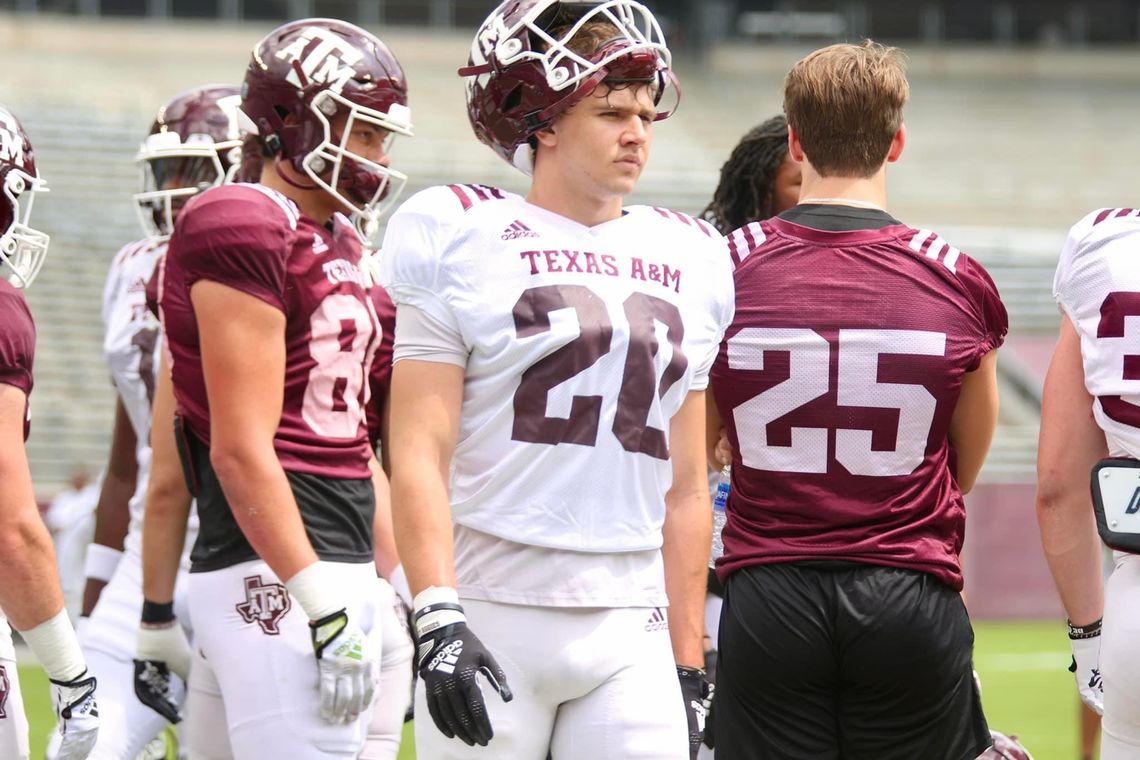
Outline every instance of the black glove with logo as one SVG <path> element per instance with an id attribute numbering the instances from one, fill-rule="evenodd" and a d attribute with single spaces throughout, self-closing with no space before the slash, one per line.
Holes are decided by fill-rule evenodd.
<path id="1" fill-rule="evenodd" d="M 677 666 L 677 670 L 688 723 L 689 751 L 691 760 L 696 760 L 699 749 L 705 734 L 706 720 L 712 705 L 714 688 L 708 681 L 706 673 L 703 669 Z"/>
<path id="2" fill-rule="evenodd" d="M 475 677 L 481 673 L 504 701 L 509 703 L 513 698 L 505 674 L 488 650 L 467 626 L 466 619 L 454 589 L 433 587 L 416 596 L 417 608 L 413 619 L 416 633 L 419 676 L 424 681 L 428 710 L 437 728 L 448 738 L 457 737 L 468 745 L 486 746 L 493 736 L 493 732 L 482 693 Z"/>

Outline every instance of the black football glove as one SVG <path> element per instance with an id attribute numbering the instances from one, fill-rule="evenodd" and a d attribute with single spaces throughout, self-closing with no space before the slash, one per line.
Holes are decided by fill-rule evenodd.
<path id="1" fill-rule="evenodd" d="M 688 724 L 689 754 L 691 760 L 696 760 L 699 749 L 705 734 L 706 720 L 712 705 L 714 688 L 707 679 L 706 672 L 702 669 L 677 666 L 677 670 Z"/>
<path id="2" fill-rule="evenodd" d="M 414 623 L 417 634 L 419 675 L 424 683 L 429 714 L 439 730 L 448 738 L 457 737 L 468 745 L 486 746 L 493 736 L 493 732 L 482 693 L 476 681 L 477 674 L 481 673 L 504 701 L 509 703 L 513 698 L 505 674 L 488 650 L 467 626 L 461 605 L 446 602 L 427 605 L 416 611 Z"/>

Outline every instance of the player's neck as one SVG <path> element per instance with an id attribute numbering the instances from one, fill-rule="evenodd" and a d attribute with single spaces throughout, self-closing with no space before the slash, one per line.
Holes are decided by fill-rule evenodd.
<path id="1" fill-rule="evenodd" d="M 592 227 L 621 217 L 623 204 L 623 196 L 599 192 L 590 192 L 537 169 L 530 189 L 526 198 L 527 202 L 588 227 Z"/>
<path id="2" fill-rule="evenodd" d="M 885 172 L 881 170 L 870 177 L 841 177 L 835 176 L 821 177 L 813 172 L 807 171 L 805 167 L 800 196 L 800 203 L 840 203 L 850 201 L 851 205 L 873 207 L 886 210 L 886 201 Z"/>
<path id="3" fill-rule="evenodd" d="M 278 192 L 293 201 L 304 215 L 320 225 L 324 225 L 340 207 L 327 191 L 317 187 L 310 189 L 306 186 L 313 184 L 309 177 L 300 177 L 286 165 L 278 168 L 271 162 L 267 162 L 263 169 L 259 183 Z M 282 174 L 288 174 L 287 180 Z M 299 188 L 294 182 L 303 186 Z"/>

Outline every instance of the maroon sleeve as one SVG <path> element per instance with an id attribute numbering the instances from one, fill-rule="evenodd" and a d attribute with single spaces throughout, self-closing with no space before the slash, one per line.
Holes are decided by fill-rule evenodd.
<path id="1" fill-rule="evenodd" d="M 970 258 L 964 257 L 966 263 L 959 273 L 974 303 L 982 326 L 983 334 L 979 344 L 976 357 L 968 371 L 975 369 L 986 354 L 1002 345 L 1008 330 L 1008 315 L 997 288 L 991 277 L 982 265 Z"/>
<path id="2" fill-rule="evenodd" d="M 177 256 L 188 275 L 185 284 L 188 288 L 201 279 L 218 282 L 256 297 L 281 310 L 286 311 L 285 290 L 287 258 L 295 231 L 295 213 L 267 194 L 250 185 L 232 185 L 212 189 L 193 199 L 181 213 L 167 255 Z"/>
<path id="3" fill-rule="evenodd" d="M 396 309 L 394 304 L 384 289 L 380 285 L 375 285 L 369 290 L 379 322 L 381 337 L 369 374 L 370 400 L 367 411 L 367 420 L 370 440 L 374 448 L 380 437 L 382 411 L 388 395 L 390 383 L 393 352 Z"/>
<path id="4" fill-rule="evenodd" d="M 22 294 L 4 280 L 0 280 L 0 312 L 3 316 L 0 320 L 0 383 L 12 385 L 22 390 L 26 394 L 30 394 L 33 384 L 33 364 L 36 334 L 33 320 L 30 311 Z"/>

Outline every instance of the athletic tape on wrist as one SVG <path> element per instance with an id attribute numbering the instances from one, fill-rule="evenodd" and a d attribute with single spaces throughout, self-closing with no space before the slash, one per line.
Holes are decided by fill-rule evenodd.
<path id="1" fill-rule="evenodd" d="M 432 586 L 417 594 L 413 603 L 413 623 L 418 639 L 442 627 L 458 623 L 466 623 L 466 618 L 462 607 L 459 603 L 457 590 L 451 587 L 438 587 Z"/>
<path id="2" fill-rule="evenodd" d="M 92 542 L 88 547 L 85 558 L 84 573 L 86 578 L 105 582 L 109 582 L 123 555 L 122 551 L 100 544 Z"/>
<path id="3" fill-rule="evenodd" d="M 60 682 L 67 682 L 79 677 L 86 671 L 85 660 L 73 628 L 65 610 L 61 609 L 55 616 L 27 631 L 19 632 L 37 657 L 50 679 Z"/>
<path id="4" fill-rule="evenodd" d="M 413 607 L 413 600 L 411 592 L 403 566 L 400 564 L 393 569 L 389 575 L 388 581 L 404 603 L 409 608 Z"/>
<path id="5" fill-rule="evenodd" d="M 288 591 L 302 608 L 310 621 L 319 620 L 346 608 L 340 596 L 336 575 L 323 561 L 317 561 L 298 572 L 284 583 Z"/>

